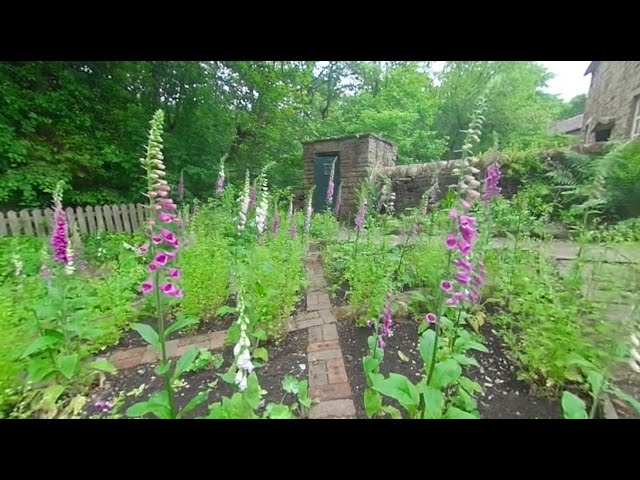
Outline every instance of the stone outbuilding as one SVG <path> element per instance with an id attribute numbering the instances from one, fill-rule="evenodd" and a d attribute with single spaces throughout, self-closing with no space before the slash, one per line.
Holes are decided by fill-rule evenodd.
<path id="1" fill-rule="evenodd" d="M 627 140 L 633 138 L 640 138 L 640 61 L 592 61 L 584 75 L 592 74 L 591 82 L 586 104 L 582 129 L 582 138 L 585 143 L 602 142 L 610 140 Z"/>

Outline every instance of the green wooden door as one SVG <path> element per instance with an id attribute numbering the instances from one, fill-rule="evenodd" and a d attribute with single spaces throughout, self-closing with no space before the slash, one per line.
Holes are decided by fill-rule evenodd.
<path id="1" fill-rule="evenodd" d="M 337 153 L 329 153 L 327 154 L 319 154 L 314 159 L 314 175 L 316 188 L 314 192 L 313 202 L 314 212 L 324 212 L 327 207 L 327 192 L 330 175 L 333 162 L 335 161 L 334 181 L 333 203 L 335 206 L 338 190 L 338 185 L 340 181 L 339 166 L 339 158 Z"/>

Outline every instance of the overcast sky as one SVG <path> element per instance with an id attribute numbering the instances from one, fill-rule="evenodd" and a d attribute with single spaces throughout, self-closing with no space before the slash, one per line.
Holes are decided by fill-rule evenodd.
<path id="1" fill-rule="evenodd" d="M 576 96 L 582 94 L 587 94 L 590 82 L 591 75 L 584 76 L 585 72 L 590 63 L 589 61 L 541 61 L 540 63 L 544 65 L 550 71 L 555 74 L 555 78 L 549 81 L 546 91 L 552 94 L 559 94 L 562 99 L 567 101 Z"/>

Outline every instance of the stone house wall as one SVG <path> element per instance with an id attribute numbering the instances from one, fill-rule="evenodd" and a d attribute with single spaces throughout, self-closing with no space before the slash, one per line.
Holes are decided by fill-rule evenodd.
<path id="1" fill-rule="evenodd" d="M 610 140 L 616 139 L 625 140 L 630 138 L 636 102 L 640 96 L 640 61 L 601 61 L 592 63 L 588 71 L 592 74 L 591 83 L 586 104 L 582 130 L 582 138 L 585 143 L 591 143 L 596 141 L 596 131 L 600 128 L 607 128 L 612 127 Z"/>

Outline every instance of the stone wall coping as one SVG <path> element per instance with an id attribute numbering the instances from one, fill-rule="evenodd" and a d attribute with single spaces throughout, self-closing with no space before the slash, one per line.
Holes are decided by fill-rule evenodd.
<path id="1" fill-rule="evenodd" d="M 370 133 L 363 133 L 359 134 L 355 134 L 344 136 L 327 138 L 312 140 L 302 141 L 301 144 L 306 145 L 318 143 L 339 141 L 351 139 L 359 139 L 369 137 L 371 137 L 386 143 L 394 147 L 397 147 L 395 143 L 391 141 L 387 140 L 376 134 Z"/>

